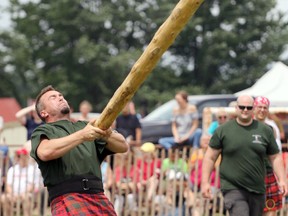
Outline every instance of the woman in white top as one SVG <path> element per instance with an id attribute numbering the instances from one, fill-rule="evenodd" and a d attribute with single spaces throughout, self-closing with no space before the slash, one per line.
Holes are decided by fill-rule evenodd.
<path id="1" fill-rule="evenodd" d="M 169 149 L 174 146 L 179 145 L 189 145 L 195 148 L 199 148 L 200 144 L 199 143 L 202 131 L 198 126 L 199 123 L 198 118 L 198 113 L 197 109 L 194 105 L 190 105 L 188 101 L 188 94 L 184 91 L 180 91 L 175 95 L 175 99 L 179 105 L 173 109 L 172 126 L 172 131 L 173 137 L 166 137 L 159 139 L 159 144 L 165 148 L 165 149 Z"/>

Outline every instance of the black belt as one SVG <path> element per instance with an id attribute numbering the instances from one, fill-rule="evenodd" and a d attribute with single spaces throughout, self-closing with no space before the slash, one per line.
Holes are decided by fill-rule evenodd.
<path id="1" fill-rule="evenodd" d="M 70 179 L 53 186 L 48 186 L 49 198 L 50 202 L 55 198 L 61 195 L 68 193 L 79 193 L 94 194 L 99 192 L 103 192 L 103 184 L 101 180 L 99 178 L 95 177 L 74 177 Z"/>

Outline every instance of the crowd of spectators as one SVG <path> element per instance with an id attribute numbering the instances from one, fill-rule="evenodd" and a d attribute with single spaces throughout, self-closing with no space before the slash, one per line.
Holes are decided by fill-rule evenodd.
<path id="1" fill-rule="evenodd" d="M 141 142 L 141 124 L 138 116 L 135 111 L 135 106 L 132 101 L 127 104 L 115 121 L 112 127 L 125 136 L 130 146 L 129 152 L 122 154 L 117 154 L 106 158 L 101 165 L 102 179 L 106 196 L 113 202 L 117 215 L 122 215 L 126 212 L 132 214 L 143 211 L 148 211 L 150 215 L 202 215 L 204 202 L 200 195 L 200 190 L 202 163 L 203 158 L 211 137 L 217 128 L 234 117 L 221 108 L 213 116 L 213 120 L 206 132 L 199 127 L 198 112 L 195 106 L 189 104 L 187 99 L 188 95 L 184 90 L 176 93 L 175 97 L 177 104 L 173 111 L 173 116 L 171 120 L 173 137 L 162 137 L 158 143 Z M 35 127 L 44 123 L 35 114 L 34 103 L 16 113 L 17 120 L 27 129 L 27 142 L 13 153 L 9 153 L 8 145 L 0 144 L 1 166 L 1 185 L 2 189 L 1 200 L 1 211 L 9 215 L 19 205 L 23 215 L 30 215 L 35 208 L 36 196 L 40 197 L 39 214 L 44 215 L 44 209 L 50 205 L 44 197 L 45 191 L 42 180 L 42 176 L 33 159 L 29 157 L 30 147 L 29 139 Z M 221 197 L 219 173 L 219 165 L 222 157 L 219 157 L 211 176 L 211 183 L 215 197 Z M 84 99 L 79 106 L 81 117 L 73 121 L 90 121 L 89 114 L 92 110 L 92 105 Z M 0 115 L 0 134 L 3 127 L 3 119 Z M 277 125 L 272 117 L 266 120 Z M 278 136 L 280 141 L 283 135 L 279 132 Z M 211 211 L 211 204 L 207 208 Z"/>

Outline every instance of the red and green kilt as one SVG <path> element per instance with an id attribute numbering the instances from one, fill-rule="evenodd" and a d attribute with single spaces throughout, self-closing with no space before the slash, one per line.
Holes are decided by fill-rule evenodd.
<path id="1" fill-rule="evenodd" d="M 274 173 L 271 171 L 267 172 L 265 179 L 266 189 L 266 196 L 264 212 L 271 211 L 275 211 L 281 208 L 282 208 L 282 196 L 280 192 L 278 184 L 275 176 Z"/>
<path id="2" fill-rule="evenodd" d="M 106 216 L 116 216 L 113 205 L 104 194 L 102 191 L 101 193 L 93 194 L 74 193 L 70 193 L 59 196 L 52 200 L 51 205 L 51 212 L 53 216 L 93 216 L 97 215 Z"/>

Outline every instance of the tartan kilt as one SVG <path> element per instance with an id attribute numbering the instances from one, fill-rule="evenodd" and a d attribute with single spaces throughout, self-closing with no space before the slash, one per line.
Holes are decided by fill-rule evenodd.
<path id="1" fill-rule="evenodd" d="M 75 216 L 93 216 L 97 215 L 106 216 L 116 216 L 113 205 L 104 194 L 105 193 L 101 192 L 96 194 L 74 193 L 70 193 L 59 196 L 52 200 L 51 205 L 51 210 L 52 216 L 64 216 L 68 215 Z"/>
<path id="2" fill-rule="evenodd" d="M 268 171 L 265 177 L 266 191 L 266 196 L 265 203 L 264 212 L 271 211 L 275 211 L 282 208 L 282 196 L 275 176 L 273 172 L 274 171 Z"/>

